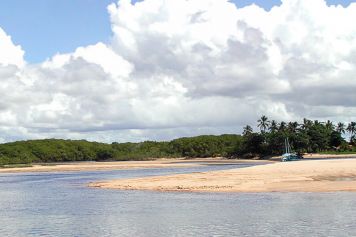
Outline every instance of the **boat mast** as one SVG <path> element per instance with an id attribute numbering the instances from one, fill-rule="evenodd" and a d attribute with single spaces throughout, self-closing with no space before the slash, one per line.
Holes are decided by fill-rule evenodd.
<path id="1" fill-rule="evenodd" d="M 288 155 L 290 152 L 290 150 L 289 147 L 290 149 L 289 144 L 289 138 L 287 136 L 287 143 Z"/>
<path id="2" fill-rule="evenodd" d="M 288 155 L 290 153 L 289 144 L 289 138 L 287 136 L 287 143 Z"/>
<path id="3" fill-rule="evenodd" d="M 291 153 L 291 148 L 289 143 L 289 139 L 288 136 L 285 140 L 285 150 L 286 154 L 287 154 Z"/>

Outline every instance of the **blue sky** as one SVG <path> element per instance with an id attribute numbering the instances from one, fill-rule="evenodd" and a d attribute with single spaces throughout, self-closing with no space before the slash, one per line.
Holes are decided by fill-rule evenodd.
<path id="1" fill-rule="evenodd" d="M 15 43 L 21 45 L 26 52 L 25 58 L 28 62 L 33 63 L 41 62 L 47 58 L 53 56 L 56 52 L 64 53 L 71 52 L 78 47 L 96 43 L 100 41 L 105 42 L 109 40 L 111 34 L 109 18 L 106 8 L 109 3 L 116 2 L 116 0 L 40 0 L 33 1 L 22 0 L 2 0 L 0 3 L 0 27 L 4 29 L 12 38 Z M 247 5 L 254 3 L 268 9 L 275 5 L 279 4 L 280 0 L 232 0 L 239 6 Z M 354 1 L 346 0 L 328 0 L 328 4 L 341 4 L 345 6 Z"/>

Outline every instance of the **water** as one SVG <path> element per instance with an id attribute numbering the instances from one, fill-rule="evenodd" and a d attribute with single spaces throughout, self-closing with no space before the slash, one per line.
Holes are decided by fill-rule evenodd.
<path id="1" fill-rule="evenodd" d="M 234 166 L 219 166 L 202 167 L 111 171 L 84 172 L 78 173 L 56 173 L 6 174 L 0 175 L 0 236 L 125 236 L 265 236 L 356 236 L 356 193 L 334 193 L 322 194 L 300 193 L 233 194 L 195 193 L 166 193 L 142 191 L 130 191 L 108 190 L 87 188 L 86 184 L 91 181 L 117 178 L 138 177 L 234 168 Z"/>

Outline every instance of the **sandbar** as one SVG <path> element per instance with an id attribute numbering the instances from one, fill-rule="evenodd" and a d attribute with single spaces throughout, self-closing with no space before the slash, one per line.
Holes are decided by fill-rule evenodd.
<path id="1" fill-rule="evenodd" d="M 327 159 L 325 160 L 310 160 L 290 162 L 281 162 L 244 168 L 233 169 L 229 170 L 162 176 L 142 178 L 113 180 L 96 182 L 89 184 L 89 187 L 109 189 L 132 190 L 169 191 L 200 192 L 305 192 L 334 192 L 343 191 L 356 192 L 356 159 Z"/>

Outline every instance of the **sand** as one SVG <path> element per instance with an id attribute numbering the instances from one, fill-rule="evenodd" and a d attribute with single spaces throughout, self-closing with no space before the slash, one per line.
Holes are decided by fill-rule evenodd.
<path id="1" fill-rule="evenodd" d="M 15 168 L 0 168 L 0 173 L 12 173 L 35 172 L 73 172 L 103 170 L 116 170 L 139 169 L 158 168 L 181 167 L 189 167 L 212 164 L 226 164 L 260 162 L 264 161 L 244 160 L 230 160 L 219 158 L 205 158 L 203 159 L 159 159 L 151 161 L 130 161 L 108 162 L 76 162 L 66 163 L 50 164 L 44 165 L 36 164 L 31 167 Z"/>
<path id="2" fill-rule="evenodd" d="M 303 157 L 306 159 L 331 159 L 342 158 L 340 159 L 347 158 L 356 158 L 356 154 L 324 154 L 310 153 L 308 154 L 303 154 Z"/>
<path id="3" fill-rule="evenodd" d="M 335 160 L 310 160 L 290 162 L 282 162 L 245 168 L 221 171 L 186 174 L 166 176 L 141 178 L 115 180 L 90 183 L 90 187 L 110 189 L 133 190 L 170 191 L 203 192 L 317 192 L 356 191 L 356 159 L 337 159 Z"/>

